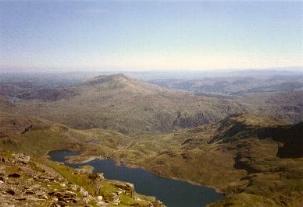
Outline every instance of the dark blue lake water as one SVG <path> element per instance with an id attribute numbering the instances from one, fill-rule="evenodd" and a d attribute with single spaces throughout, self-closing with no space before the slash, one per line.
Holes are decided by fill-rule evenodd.
<path id="1" fill-rule="evenodd" d="M 203 207 L 212 202 L 217 201 L 223 198 L 222 194 L 216 192 L 214 189 L 202 186 L 194 185 L 186 182 L 165 178 L 160 177 L 153 174 L 140 168 L 131 168 L 124 166 L 120 166 L 116 165 L 114 161 L 110 160 L 94 160 L 85 164 L 88 165 L 94 166 L 95 172 L 103 172 L 106 179 L 110 179 L 119 180 L 129 182 L 134 184 L 136 192 L 146 195 L 154 196 L 158 199 L 162 201 L 167 207 Z M 64 157 L 68 156 L 77 155 L 77 153 L 65 150 L 59 150 L 57 151 L 53 151 L 49 153 L 52 160 L 60 162 L 64 162 Z M 81 164 L 66 164 L 72 167 L 76 168 L 81 166 Z"/>

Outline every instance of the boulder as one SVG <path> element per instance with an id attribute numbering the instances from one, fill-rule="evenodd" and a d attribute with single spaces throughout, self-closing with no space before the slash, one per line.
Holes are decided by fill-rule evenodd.
<path id="1" fill-rule="evenodd" d="M 25 155 L 22 153 L 16 153 L 18 154 L 14 154 L 14 158 L 15 158 L 17 162 L 25 164 L 27 164 L 30 160 L 31 159 L 30 156 L 26 155 Z"/>

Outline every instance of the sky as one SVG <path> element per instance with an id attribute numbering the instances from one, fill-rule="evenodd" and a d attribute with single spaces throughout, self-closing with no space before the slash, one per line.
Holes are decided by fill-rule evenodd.
<path id="1" fill-rule="evenodd" d="M 42 0 L 30 1 L 2 1 L 0 3 L 0 70 L 11 69 L 24 70 L 28 69 L 37 70 L 47 69 L 62 70 L 131 70 L 135 71 L 154 70 L 201 70 L 248 69 L 303 66 L 303 1 L 183 1 L 165 0 L 143 1 L 65 1 L 61 0 L 53 1 Z"/>

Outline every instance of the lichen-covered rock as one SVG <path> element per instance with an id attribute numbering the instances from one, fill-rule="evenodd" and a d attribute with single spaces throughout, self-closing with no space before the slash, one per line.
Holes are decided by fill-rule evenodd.
<path id="1" fill-rule="evenodd" d="M 24 163 L 22 164 L 27 164 L 30 160 L 30 156 L 26 155 L 22 153 L 16 153 L 18 154 L 13 154 L 13 155 L 17 162 Z"/>

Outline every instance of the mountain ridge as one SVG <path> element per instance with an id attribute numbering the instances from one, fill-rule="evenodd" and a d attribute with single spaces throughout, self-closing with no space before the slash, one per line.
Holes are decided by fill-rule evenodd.
<path id="1" fill-rule="evenodd" d="M 202 123 L 207 123 L 218 120 L 226 115 L 233 114 L 236 110 L 240 110 L 240 106 L 230 100 L 211 97 L 195 96 L 189 93 L 172 91 L 167 89 L 137 80 L 129 78 L 124 75 L 119 74 L 108 76 L 100 76 L 70 88 L 75 95 L 64 99 L 57 100 L 50 102 L 45 102 L 37 100 L 23 100 L 17 103 L 20 112 L 24 111 L 30 115 L 38 116 L 78 128 L 91 128 L 98 127 L 115 129 L 122 132 L 135 132 L 150 131 L 157 132 L 170 131 L 180 127 L 187 127 L 196 126 Z M 77 118 L 75 113 L 79 114 L 81 118 Z"/>

